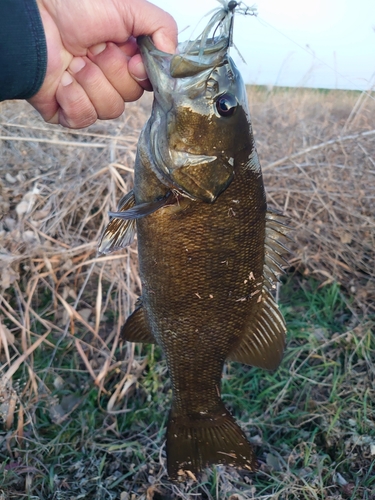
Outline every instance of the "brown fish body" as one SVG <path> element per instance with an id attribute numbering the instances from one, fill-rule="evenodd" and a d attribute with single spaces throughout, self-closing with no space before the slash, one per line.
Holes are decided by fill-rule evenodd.
<path id="1" fill-rule="evenodd" d="M 268 212 L 262 177 L 251 128 L 245 88 L 238 71 L 221 45 L 216 54 L 214 41 L 207 57 L 215 53 L 214 66 L 208 69 L 190 50 L 185 78 L 183 61 L 155 50 L 149 39 L 142 39 L 141 51 L 156 94 L 151 118 L 141 134 L 135 168 L 134 190 L 122 200 L 101 242 L 102 251 L 112 250 L 129 243 L 136 219 L 142 296 L 135 310 L 125 323 L 122 333 L 124 339 L 137 342 L 157 342 L 165 354 L 173 390 L 172 406 L 167 429 L 167 463 L 169 476 L 176 480 L 181 470 L 196 473 L 211 463 L 229 464 L 254 470 L 256 462 L 251 446 L 221 400 L 221 378 L 224 361 L 230 359 L 268 369 L 276 369 L 282 357 L 285 339 L 285 324 L 271 293 L 272 284 L 282 268 L 286 230 L 278 217 Z M 172 74 L 165 80 L 165 67 Z"/>
<path id="2" fill-rule="evenodd" d="M 206 419 L 219 416 L 224 412 L 220 395 L 223 364 L 238 343 L 259 302 L 263 285 L 263 275 L 266 205 L 261 176 L 243 166 L 239 166 L 230 185 L 213 204 L 206 204 L 184 199 L 180 206 L 173 205 L 137 221 L 138 246 L 143 308 L 150 330 L 166 356 L 173 389 L 173 397 L 171 418 L 186 423 L 187 428 L 194 422 L 199 425 Z M 139 162 L 136 169 L 135 186 L 135 198 L 137 203 L 147 202 L 150 187 L 156 180 L 153 172 Z M 160 195 L 165 187 L 160 184 Z"/>
<path id="3" fill-rule="evenodd" d="M 262 177 L 258 169 L 248 168 L 248 159 L 255 151 L 252 135 L 248 134 L 248 145 L 237 157 L 233 180 L 212 205 L 183 198 L 177 202 L 137 221 L 139 263 L 142 286 L 142 306 L 136 312 L 143 311 L 145 326 L 165 354 L 173 389 L 172 407 L 169 421 L 167 442 L 168 472 L 175 479 L 179 470 L 187 469 L 197 473 L 207 463 L 225 463 L 255 469 L 255 458 L 243 434 L 223 405 L 220 394 L 223 364 L 249 334 L 249 327 L 263 305 L 266 226 L 266 203 Z M 149 143 L 145 138 L 140 140 L 135 172 L 134 191 L 136 206 L 153 201 L 166 195 L 167 187 L 160 182 L 150 166 L 148 154 Z M 269 352 L 265 367 L 272 368 L 277 367 L 283 351 L 284 335 L 283 330 Z M 129 328 L 125 324 L 124 337 L 136 341 Z M 234 441 L 223 444 L 222 439 L 230 441 L 225 428 L 229 426 Z M 207 448 L 198 443 L 206 442 L 211 433 L 214 437 Z M 198 458 L 194 455 L 196 447 L 200 449 Z M 262 367 L 262 359 L 257 364 Z"/>

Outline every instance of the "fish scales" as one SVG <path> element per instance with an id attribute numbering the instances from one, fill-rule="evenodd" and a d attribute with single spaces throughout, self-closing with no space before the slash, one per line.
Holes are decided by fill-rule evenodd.
<path id="1" fill-rule="evenodd" d="M 190 202 L 183 212 L 169 214 L 167 208 L 141 220 L 137 224 L 143 306 L 154 336 L 167 356 L 169 371 L 176 394 L 176 409 L 186 412 L 209 412 L 211 400 L 216 406 L 223 363 L 236 343 L 240 340 L 244 322 L 252 312 L 247 299 L 256 289 L 263 272 L 265 220 L 261 213 L 253 210 L 244 180 L 255 176 L 250 171 L 243 171 L 241 175 L 236 176 L 230 187 L 211 205 L 202 210 L 196 203 Z M 263 196 L 254 198 L 255 206 L 265 205 Z M 235 217 L 232 213 L 234 195 L 236 199 Z M 254 274 L 255 280 L 248 280 L 250 273 Z M 197 372 L 203 374 L 197 378 Z"/>
<path id="2" fill-rule="evenodd" d="M 251 308 L 257 305 L 255 300 L 249 303 L 248 298 L 262 283 L 264 251 L 266 205 L 261 177 L 248 169 L 242 168 L 224 193 L 220 195 L 214 204 L 202 206 L 193 201 L 187 201 L 185 206 L 176 212 L 174 207 L 166 208 L 138 221 L 137 226 L 140 269 L 143 307 L 155 338 L 166 354 L 173 386 L 184 393 L 186 400 L 179 398 L 178 405 L 193 412 L 207 411 L 207 396 L 203 391 L 206 381 L 216 405 L 217 389 L 220 385 L 222 366 L 233 347 L 240 340 L 244 323 L 252 314 Z M 144 185 L 146 193 L 137 187 L 135 191 L 135 201 L 143 202 L 147 200 L 148 187 L 154 174 L 140 165 L 136 167 L 135 186 Z M 207 375 L 207 380 L 196 376 L 197 370 Z M 203 405 L 192 403 L 203 400 Z M 137 182 L 138 176 L 142 177 L 142 182 Z M 255 279 L 248 279 L 251 272 Z"/>
<path id="3" fill-rule="evenodd" d="M 240 75 L 228 53 L 231 37 L 233 9 L 234 1 L 219 18 L 220 36 L 205 39 L 205 47 L 191 41 L 181 47 L 178 56 L 157 51 L 148 37 L 141 37 L 138 42 L 155 95 L 152 114 L 140 136 L 135 167 L 134 189 L 120 203 L 101 240 L 100 250 L 106 253 L 130 244 L 136 227 L 138 242 L 139 268 L 142 285 L 142 296 L 120 332 L 125 340 L 139 342 L 157 342 L 165 354 L 173 390 L 172 403 L 167 429 L 167 466 L 170 479 L 177 479 L 183 472 L 196 474 L 209 464 L 218 463 L 256 470 L 256 457 L 246 437 L 221 401 L 221 379 L 224 362 L 229 359 L 268 369 L 275 369 L 281 361 L 285 340 L 285 324 L 271 293 L 274 281 L 282 271 L 287 229 L 280 215 L 268 211 L 260 166 L 253 138 L 245 88 Z"/>

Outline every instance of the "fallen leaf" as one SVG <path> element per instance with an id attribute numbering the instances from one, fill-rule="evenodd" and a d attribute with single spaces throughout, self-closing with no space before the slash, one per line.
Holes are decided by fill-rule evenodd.
<path id="1" fill-rule="evenodd" d="M 29 207 L 29 202 L 25 201 L 21 201 L 21 202 L 17 204 L 16 209 L 17 214 L 20 216 L 21 216 L 27 212 Z"/>
<path id="2" fill-rule="evenodd" d="M 24 231 L 23 236 L 23 241 L 27 243 L 32 243 L 36 241 L 36 237 L 34 232 L 30 230 L 26 230 L 28 231 Z"/>
<path id="3" fill-rule="evenodd" d="M 341 243 L 346 244 L 350 244 L 352 241 L 352 235 L 349 233 L 345 232 L 340 235 L 340 239 Z"/>
<path id="4" fill-rule="evenodd" d="M 16 273 L 11 267 L 7 267 L 2 269 L 1 268 L 0 283 L 0 288 L 4 289 L 5 290 L 11 286 L 19 277 L 18 273 Z"/>
<path id="5" fill-rule="evenodd" d="M 76 312 L 87 322 L 92 313 L 92 309 L 90 308 L 83 308 Z"/>
<path id="6" fill-rule="evenodd" d="M 13 184 L 17 182 L 17 179 L 10 174 L 11 173 L 6 173 L 5 178 L 9 183 Z"/>
<path id="7" fill-rule="evenodd" d="M 15 341 L 15 337 L 7 327 L 7 326 L 1 323 L 0 324 L 0 328 L 5 336 L 6 339 L 8 343 L 12 345 Z"/>
<path id="8" fill-rule="evenodd" d="M 64 386 L 64 382 L 63 378 L 59 375 L 57 375 L 54 380 L 53 383 L 54 387 L 58 390 L 63 388 Z"/>
<path id="9" fill-rule="evenodd" d="M 337 484 L 339 484 L 341 486 L 346 486 L 348 483 L 345 479 L 340 473 L 336 473 L 336 480 Z"/>

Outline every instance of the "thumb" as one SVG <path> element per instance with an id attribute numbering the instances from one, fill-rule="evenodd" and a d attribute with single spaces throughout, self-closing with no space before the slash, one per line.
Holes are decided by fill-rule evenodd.
<path id="1" fill-rule="evenodd" d="M 160 50 L 165 52 L 174 53 L 177 45 L 177 26 L 175 21 L 171 15 L 155 5 L 145 0 L 137 2 L 129 2 L 130 4 L 128 8 L 131 10 L 131 16 L 133 20 L 133 25 L 132 34 L 135 38 L 141 35 L 147 35 L 151 36 L 156 47 Z"/>

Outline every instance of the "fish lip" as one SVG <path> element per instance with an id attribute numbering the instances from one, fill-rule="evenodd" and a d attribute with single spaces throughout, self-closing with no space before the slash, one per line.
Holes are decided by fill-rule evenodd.
<path id="1" fill-rule="evenodd" d="M 155 46 L 151 36 L 147 35 L 141 35 L 137 37 L 137 43 L 140 49 L 142 56 L 148 52 L 155 56 L 168 58 L 178 56 L 191 57 L 199 55 L 200 49 L 198 46 L 199 40 L 195 41 L 187 41 L 178 43 L 177 52 L 173 54 L 168 52 L 162 51 Z M 218 39 L 214 38 L 209 38 L 206 40 L 206 44 L 202 51 L 203 55 L 208 56 L 219 52 L 226 51 L 229 47 L 229 34 L 226 36 Z M 181 50 L 186 47 L 189 50 Z"/>
<path id="2" fill-rule="evenodd" d="M 167 52 L 161 51 L 162 50 L 156 48 L 151 37 L 147 35 L 141 35 L 137 37 L 137 42 L 143 57 L 143 53 L 146 51 L 160 57 L 169 57 L 174 55 L 172 54 Z"/>
<path id="3" fill-rule="evenodd" d="M 158 91 L 159 87 L 163 85 L 163 82 L 170 81 L 170 70 L 169 72 L 170 61 L 173 55 L 162 51 L 156 48 L 150 36 L 143 35 L 138 37 L 137 38 L 137 42 L 148 77 L 154 89 L 154 93 L 159 93 Z"/>
<path id="4" fill-rule="evenodd" d="M 173 54 L 162 51 L 156 48 L 151 37 L 144 35 L 137 37 L 137 41 L 147 73 L 152 85 L 156 85 L 162 71 L 163 77 L 169 79 L 182 78 L 196 75 L 206 70 L 214 67 L 220 65 L 228 50 L 230 43 L 230 34 L 217 38 L 208 38 L 205 42 L 204 48 L 199 46 L 200 40 L 182 42 L 178 44 L 177 53 Z"/>
<path id="5" fill-rule="evenodd" d="M 230 6 L 230 2 L 220 1 L 224 7 L 213 10 L 214 14 L 201 34 L 194 40 L 189 40 L 179 43 L 175 54 L 167 53 L 156 48 L 151 37 L 147 35 L 141 35 L 137 37 L 137 42 L 143 59 L 145 64 L 147 73 L 152 84 L 157 84 L 156 79 L 160 74 L 160 69 L 164 70 L 164 78 L 182 78 L 196 75 L 202 71 L 217 66 L 233 44 L 233 22 L 234 10 L 240 6 L 241 2 L 231 2 L 235 5 Z"/>

